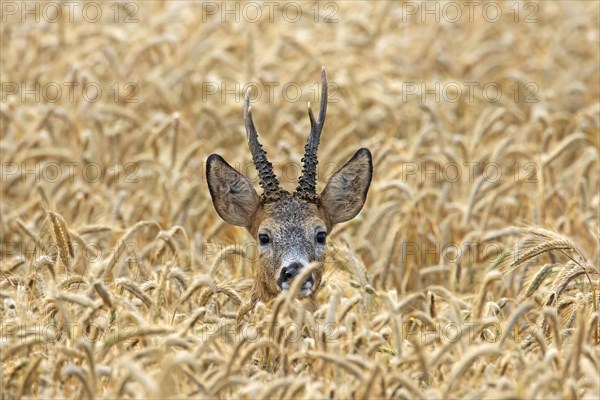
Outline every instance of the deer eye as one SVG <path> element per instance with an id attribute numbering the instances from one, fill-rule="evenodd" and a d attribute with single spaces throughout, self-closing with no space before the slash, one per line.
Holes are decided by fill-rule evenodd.
<path id="1" fill-rule="evenodd" d="M 259 234 L 259 243 L 262 245 L 268 245 L 270 242 L 270 238 L 268 234 Z"/>
<path id="2" fill-rule="evenodd" d="M 316 238 L 317 243 L 321 244 L 325 244 L 326 242 L 326 232 L 325 232 L 322 231 L 317 233 Z"/>

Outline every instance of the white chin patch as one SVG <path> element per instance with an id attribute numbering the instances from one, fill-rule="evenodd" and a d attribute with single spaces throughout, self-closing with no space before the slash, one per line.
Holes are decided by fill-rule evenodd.
<path id="1" fill-rule="evenodd" d="M 299 293 L 299 297 L 305 297 L 309 296 L 312 292 L 313 286 L 313 282 L 308 280 L 303 284 L 303 285 Z"/>
<path id="2" fill-rule="evenodd" d="M 307 280 L 303 285 L 298 294 L 298 298 L 306 297 L 311 295 L 313 290 L 313 284 L 314 284 L 312 280 Z M 291 285 L 288 283 L 283 283 L 281 291 L 283 293 L 287 293 Z"/>

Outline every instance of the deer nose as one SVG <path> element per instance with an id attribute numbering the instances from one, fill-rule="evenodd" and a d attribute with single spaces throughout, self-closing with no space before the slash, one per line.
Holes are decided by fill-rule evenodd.
<path id="1" fill-rule="evenodd" d="M 292 263 L 286 267 L 282 268 L 279 281 L 280 283 L 280 287 L 283 283 L 287 283 L 289 284 L 294 277 L 299 274 L 300 271 L 303 266 L 301 263 Z"/>

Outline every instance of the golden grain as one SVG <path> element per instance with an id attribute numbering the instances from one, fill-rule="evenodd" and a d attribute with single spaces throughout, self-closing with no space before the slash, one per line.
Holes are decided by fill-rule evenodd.
<path id="1" fill-rule="evenodd" d="M 119 20 L 93 23 L 77 18 L 52 23 L 10 14 L 1 26 L 3 87 L 0 111 L 2 171 L 0 219 L 0 329 L 2 398 L 599 398 L 600 330 L 599 164 L 600 111 L 598 3 L 498 2 L 503 18 L 493 23 L 479 16 L 453 24 L 427 15 L 423 24 L 408 10 L 421 2 L 299 2 L 303 19 L 291 25 L 286 4 L 273 5 L 274 20 L 232 22 L 232 15 L 206 14 L 208 2 L 123 2 L 102 12 Z M 299 284 L 266 305 L 251 298 L 255 248 L 248 233 L 223 223 L 212 207 L 205 179 L 206 158 L 220 152 L 254 182 L 256 175 L 246 148 L 240 97 L 245 85 L 252 81 L 258 132 L 285 188 L 295 185 L 298 162 L 309 126 L 305 105 L 317 98 L 314 83 L 323 64 L 331 80 L 328 115 L 319 154 L 318 189 L 358 147 L 368 147 L 373 154 L 374 174 L 366 205 L 357 218 L 333 229 L 316 312 L 295 297 Z M 502 89 L 498 102 L 478 88 L 451 101 L 434 87 L 453 88 L 474 81 Z M 30 93 L 36 84 L 77 82 L 72 101 L 65 89 L 56 103 Z M 83 84 L 99 85 L 103 93 L 96 102 L 80 90 Z M 136 3 L 138 23 L 120 23 Z M 10 82 L 23 84 L 18 95 L 10 95 Z M 535 23 L 522 21 L 533 8 Z M 254 6 L 244 2 L 226 7 Z"/>

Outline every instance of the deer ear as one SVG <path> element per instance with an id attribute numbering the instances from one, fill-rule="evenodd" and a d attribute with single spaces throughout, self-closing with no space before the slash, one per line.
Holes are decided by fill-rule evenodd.
<path id="1" fill-rule="evenodd" d="M 345 222 L 355 217 L 360 211 L 365 203 L 372 176 L 372 157 L 370 152 L 367 148 L 362 148 L 356 152 L 350 160 L 330 178 L 325 188 L 320 195 L 321 205 L 333 225 L 334 224 Z"/>
<path id="2" fill-rule="evenodd" d="M 222 219 L 230 224 L 238 226 L 249 227 L 253 217 L 260 205 L 260 200 L 250 181 L 243 175 L 238 172 L 232 167 L 220 156 L 216 154 L 211 154 L 207 161 L 206 175 L 209 189 L 215 209 Z"/>

